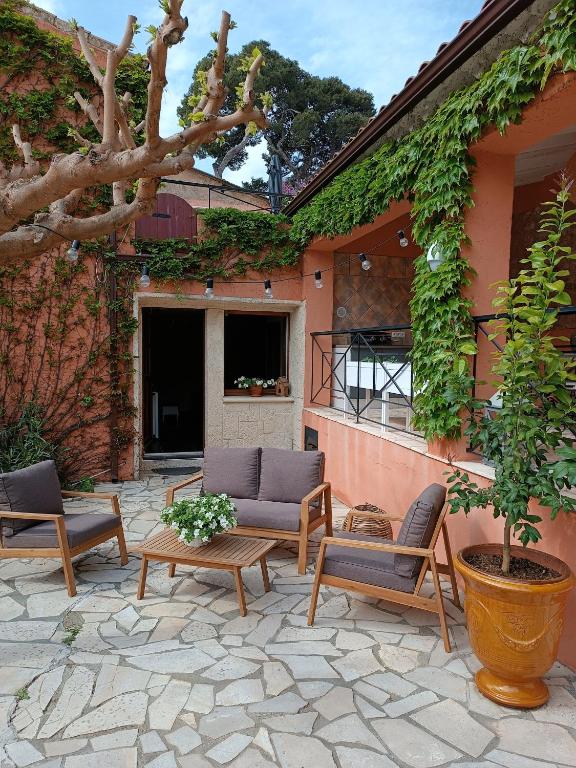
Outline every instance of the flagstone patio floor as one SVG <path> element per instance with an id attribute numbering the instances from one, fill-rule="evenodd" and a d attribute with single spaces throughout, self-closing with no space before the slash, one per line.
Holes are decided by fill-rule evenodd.
<path id="1" fill-rule="evenodd" d="M 314 546 L 306 577 L 297 577 L 294 550 L 288 545 L 276 548 L 269 557 L 272 592 L 264 593 L 259 567 L 244 570 L 249 615 L 241 619 L 230 573 L 178 568 L 176 578 L 168 579 L 166 565 L 150 563 L 145 600 L 135 600 L 139 558 L 131 554 L 128 567 L 120 567 L 114 541 L 76 559 L 78 596 L 68 599 L 57 560 L 0 561 L 0 767 L 39 765 L 45 768 L 210 768 L 430 768 L 434 766 L 540 768 L 576 766 L 576 675 L 557 663 L 548 678 L 552 696 L 548 705 L 530 713 L 501 708 L 478 695 L 472 678 L 479 665 L 469 646 L 462 613 L 447 601 L 455 652 L 445 654 L 434 615 L 332 589 L 322 589 L 315 627 L 307 628 L 306 617 L 313 574 Z M 160 529 L 158 518 L 167 484 L 176 479 L 157 477 L 98 488 L 119 493 L 129 545 Z M 85 509 L 86 502 L 73 501 L 69 509 Z M 336 503 L 337 518 L 346 508 Z"/>

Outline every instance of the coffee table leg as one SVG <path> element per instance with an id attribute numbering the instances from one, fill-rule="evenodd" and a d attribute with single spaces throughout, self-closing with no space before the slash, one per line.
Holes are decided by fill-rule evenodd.
<path id="1" fill-rule="evenodd" d="M 234 568 L 234 576 L 235 580 L 238 599 L 240 611 L 241 616 L 246 616 L 247 613 L 245 597 L 241 573 L 241 568 Z"/>
<path id="2" fill-rule="evenodd" d="M 146 578 L 147 574 L 148 564 L 148 559 L 144 556 L 142 557 L 141 566 L 138 587 L 137 595 L 137 599 L 142 599 L 144 595 Z"/>
<path id="3" fill-rule="evenodd" d="M 267 565 L 266 556 L 263 556 L 260 560 L 261 569 L 265 592 L 270 592 L 270 584 Z"/>
<path id="4" fill-rule="evenodd" d="M 175 571 L 176 565 L 175 563 L 171 563 L 168 567 L 168 577 L 172 578 L 173 577 L 175 576 Z"/>

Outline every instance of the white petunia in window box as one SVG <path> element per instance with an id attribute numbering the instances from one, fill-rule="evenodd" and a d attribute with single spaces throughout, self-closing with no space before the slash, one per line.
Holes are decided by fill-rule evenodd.
<path id="1" fill-rule="evenodd" d="M 253 378 L 249 377 L 241 376 L 233 382 L 241 389 L 247 389 L 251 397 L 261 397 L 265 389 L 275 388 L 276 384 L 276 379 Z"/>
<path id="2" fill-rule="evenodd" d="M 163 523 L 177 531 L 179 540 L 191 547 L 200 547 L 208 543 L 215 534 L 231 529 L 238 524 L 234 514 L 236 510 L 230 498 L 225 494 L 212 494 L 208 493 L 198 497 L 178 500 L 163 510 L 160 517 Z"/>

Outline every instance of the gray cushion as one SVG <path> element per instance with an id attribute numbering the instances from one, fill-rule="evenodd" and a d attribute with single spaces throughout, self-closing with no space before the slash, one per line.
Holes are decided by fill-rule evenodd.
<path id="1" fill-rule="evenodd" d="M 73 548 L 82 544 L 90 539 L 108 531 L 112 531 L 120 525 L 120 518 L 114 514 L 67 513 L 64 518 L 69 546 Z M 44 521 L 14 535 L 5 540 L 5 547 L 10 548 L 59 548 L 55 521 Z"/>
<path id="2" fill-rule="evenodd" d="M 439 484 L 432 484 L 425 489 L 410 507 L 404 519 L 396 541 L 400 545 L 414 547 L 428 547 L 431 541 L 433 533 L 444 504 L 446 495 L 446 488 Z M 405 555 L 396 555 L 395 566 L 396 573 L 409 578 L 416 576 L 422 565 L 423 558 Z"/>
<path id="3" fill-rule="evenodd" d="M 239 525 L 262 528 L 298 532 L 300 528 L 300 519 L 301 505 L 296 503 L 277 502 L 241 499 L 232 498 L 232 502 L 236 505 L 236 515 Z M 310 520 L 317 518 L 320 514 L 319 509 L 310 509 Z"/>
<path id="4" fill-rule="evenodd" d="M 416 578 L 409 578 L 396 573 L 394 565 L 395 554 L 355 548 L 351 548 L 329 545 L 326 550 L 323 573 L 341 578 L 409 593 L 414 591 L 416 583 Z M 342 539 L 367 540 L 376 543 L 391 544 L 390 540 L 378 537 L 368 537 L 364 534 L 339 531 L 334 533 L 335 537 Z"/>
<path id="5" fill-rule="evenodd" d="M 0 474 L 0 510 L 25 513 L 58 514 L 64 513 L 61 489 L 54 461 L 47 460 L 16 471 Z M 2 533 L 6 538 L 37 524 L 32 520 L 16 520 L 5 518 L 2 521 Z"/>
<path id="6" fill-rule="evenodd" d="M 207 448 L 204 452 L 203 475 L 203 491 L 207 493 L 225 493 L 232 497 L 247 499 L 257 499 L 258 495 L 259 468 L 261 448 Z"/>
<path id="7" fill-rule="evenodd" d="M 324 454 L 319 451 L 297 451 L 269 448 L 264 448 L 262 452 L 261 461 L 260 484 L 258 496 L 259 500 L 275 501 L 289 503 L 300 503 L 302 499 L 323 481 Z"/>

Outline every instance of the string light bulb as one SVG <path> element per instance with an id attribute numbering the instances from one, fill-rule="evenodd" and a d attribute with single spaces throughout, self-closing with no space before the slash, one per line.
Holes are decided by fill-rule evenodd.
<path id="1" fill-rule="evenodd" d="M 362 269 L 366 271 L 370 270 L 372 264 L 368 258 L 365 253 L 361 253 L 360 252 L 359 257 L 361 264 Z"/>
<path id="2" fill-rule="evenodd" d="M 79 255 L 79 249 L 81 244 L 80 241 L 75 239 L 72 242 L 69 248 L 66 252 L 66 259 L 70 262 L 77 262 Z"/>
<path id="3" fill-rule="evenodd" d="M 139 279 L 140 285 L 143 288 L 149 288 L 151 281 L 149 274 L 149 268 L 145 263 L 141 269 L 141 275 Z"/>
<path id="4" fill-rule="evenodd" d="M 398 230 L 397 234 L 399 238 L 399 243 L 402 248 L 404 248 L 408 247 L 409 243 L 409 241 L 406 235 L 404 230 L 400 229 L 401 230 Z"/>
<path id="5" fill-rule="evenodd" d="M 264 293 L 265 297 L 269 299 L 273 298 L 273 293 L 272 289 L 271 280 L 267 278 L 264 282 Z"/>
<path id="6" fill-rule="evenodd" d="M 204 292 L 205 297 L 209 299 L 213 298 L 214 296 L 214 282 L 213 278 L 208 278 L 206 281 L 206 288 Z"/>
<path id="7" fill-rule="evenodd" d="M 320 270 L 316 270 L 314 274 L 315 282 L 315 287 L 318 289 L 322 289 L 323 287 L 322 274 Z"/>

